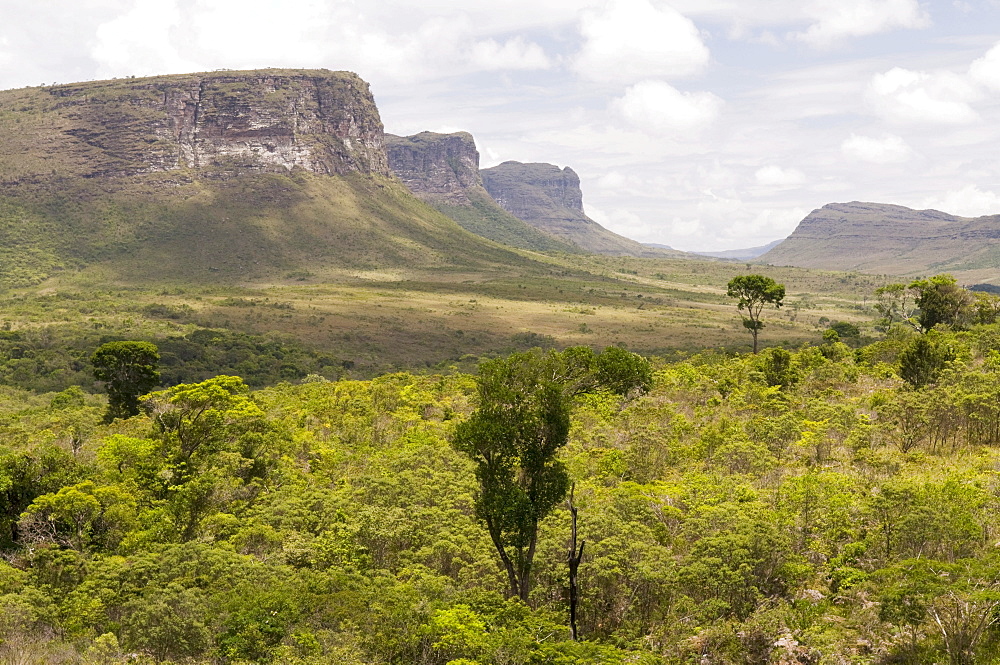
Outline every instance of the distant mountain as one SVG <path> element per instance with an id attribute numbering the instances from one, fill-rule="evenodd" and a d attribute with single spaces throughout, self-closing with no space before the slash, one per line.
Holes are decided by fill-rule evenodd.
<path id="1" fill-rule="evenodd" d="M 921 275 L 950 272 L 967 281 L 996 281 L 1000 276 L 1000 215 L 973 218 L 961 217 L 934 210 L 914 210 L 901 206 L 875 203 L 851 202 L 829 204 L 810 213 L 787 239 L 760 257 L 760 261 L 771 264 L 835 270 L 853 270 L 900 275 Z"/>
<path id="2" fill-rule="evenodd" d="M 392 177 L 384 147 L 382 123 L 367 83 L 348 71 L 269 69 L 237 72 L 231 71 L 81 83 L 0 91 L 0 287 L 34 283 L 57 272 L 101 264 L 101 275 L 124 280 L 231 281 L 265 278 L 306 271 L 316 274 L 345 269 L 511 266 L 530 263 L 524 257 L 470 233 L 414 197 Z"/>
<path id="3" fill-rule="evenodd" d="M 507 161 L 497 166 L 480 170 L 485 189 L 502 208 L 541 231 L 595 253 L 649 257 L 684 256 L 682 252 L 645 246 L 638 242 L 611 232 L 589 218 L 583 211 L 580 181 L 576 173 L 568 167 L 561 169 L 553 164 Z"/>
<path id="4" fill-rule="evenodd" d="M 466 132 L 446 134 L 423 132 L 412 136 L 402 137 L 385 133 L 386 150 L 390 168 L 414 195 L 453 219 L 466 230 L 494 241 L 521 248 L 542 251 L 559 251 L 578 252 L 578 248 L 540 231 L 502 209 L 485 190 L 479 168 L 479 154 L 472 135 Z"/>
<path id="5" fill-rule="evenodd" d="M 778 245 L 783 242 L 783 239 L 778 239 L 765 245 L 751 248 L 729 250 L 717 251 L 697 251 L 692 253 L 701 256 L 738 260 L 749 260 L 757 258 Z"/>

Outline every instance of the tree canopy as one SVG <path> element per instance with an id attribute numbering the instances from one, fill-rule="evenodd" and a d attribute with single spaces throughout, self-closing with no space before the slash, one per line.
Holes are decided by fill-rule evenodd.
<path id="1" fill-rule="evenodd" d="M 105 417 L 106 422 L 137 415 L 139 411 L 138 398 L 147 393 L 159 384 L 160 376 L 158 365 L 160 358 L 157 346 L 149 342 L 135 341 L 116 341 L 102 344 L 91 357 L 95 379 L 105 382 L 108 395 L 108 407 Z"/>
<path id="2" fill-rule="evenodd" d="M 741 314 L 744 327 L 748 329 L 752 335 L 753 341 L 753 354 L 758 352 L 758 333 L 765 325 L 761 319 L 761 314 L 765 305 L 770 304 L 779 309 L 785 296 L 785 287 L 769 277 L 757 274 L 738 275 L 730 280 L 727 286 L 727 296 L 738 299 L 737 306 Z"/>

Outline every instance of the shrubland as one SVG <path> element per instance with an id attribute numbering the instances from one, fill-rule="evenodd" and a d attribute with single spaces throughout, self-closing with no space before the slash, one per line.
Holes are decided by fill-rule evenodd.
<path id="1" fill-rule="evenodd" d="M 456 436 L 483 404 L 474 373 L 390 373 L 366 380 L 329 381 L 318 375 L 254 390 L 235 375 L 199 379 L 150 393 L 137 416 L 102 425 L 105 400 L 74 387 L 46 393 L 5 386 L 0 393 L 0 548 L 0 656 L 11 662 L 413 663 L 451 665 L 569 662 L 620 663 L 989 663 L 999 654 L 1000 557 L 996 550 L 1000 424 L 1000 325 L 936 326 L 927 334 L 897 322 L 876 340 L 852 349 L 831 333 L 807 345 L 767 348 L 757 355 L 703 351 L 678 360 L 653 359 L 647 392 L 610 390 L 600 383 L 567 396 L 568 431 L 555 456 L 573 490 L 580 539 L 586 543 L 579 571 L 578 642 L 570 639 L 567 603 L 571 510 L 559 502 L 538 521 L 530 593 L 515 599 L 480 510 L 476 466 Z"/>

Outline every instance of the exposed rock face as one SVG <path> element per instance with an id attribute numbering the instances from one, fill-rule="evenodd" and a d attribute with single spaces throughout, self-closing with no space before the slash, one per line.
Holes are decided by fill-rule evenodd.
<path id="1" fill-rule="evenodd" d="M 531 164 L 510 161 L 483 171 L 484 186 L 494 199 L 505 209 L 530 223 L 537 221 L 541 224 L 547 221 L 555 227 L 560 226 L 559 222 L 576 221 L 585 218 L 582 202 L 582 192 L 578 175 L 569 166 L 562 169 L 554 165 L 538 163 Z"/>
<path id="2" fill-rule="evenodd" d="M 381 121 L 367 84 L 353 73 L 322 70 L 258 70 L 245 72 L 220 72 L 63 85 L 46 89 L 51 96 L 50 118 L 58 118 L 60 132 L 57 149 L 72 157 L 82 176 L 120 176 L 193 168 L 277 171 L 299 168 L 322 174 L 342 174 L 353 171 L 389 175 Z"/>
<path id="3" fill-rule="evenodd" d="M 582 192 L 578 175 L 568 167 L 561 169 L 553 164 L 508 162 L 480 171 L 486 191 L 507 211 L 538 229 L 588 251 L 607 254 L 641 256 L 677 256 L 683 253 L 646 246 L 609 231 L 586 216 L 583 210 Z"/>
<path id="4" fill-rule="evenodd" d="M 401 137 L 389 134 L 385 135 L 386 150 L 390 168 L 411 191 L 426 202 L 434 204 L 471 205 L 467 190 L 483 186 L 479 171 L 479 154 L 472 135 L 466 132 L 444 134 L 422 132 L 408 137 Z"/>
<path id="5" fill-rule="evenodd" d="M 479 169 L 479 155 L 473 136 L 466 132 L 447 134 L 423 132 L 407 137 L 385 134 L 386 150 L 391 170 L 416 196 L 450 217 L 468 231 L 497 242 L 522 248 L 543 251 L 579 251 L 577 248 L 539 230 L 501 208 L 485 190 Z"/>
<path id="6" fill-rule="evenodd" d="M 951 272 L 983 280 L 1000 278 L 1000 215 L 970 218 L 956 216 L 934 210 L 914 210 L 901 206 L 875 203 L 852 202 L 829 204 L 810 213 L 787 239 L 760 257 L 761 261 L 772 264 L 836 270 L 852 270 L 903 275 L 912 275 Z"/>

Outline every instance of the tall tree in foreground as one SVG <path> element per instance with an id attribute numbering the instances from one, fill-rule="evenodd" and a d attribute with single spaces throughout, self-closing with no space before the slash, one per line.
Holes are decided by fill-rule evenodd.
<path id="1" fill-rule="evenodd" d="M 116 341 L 103 344 L 96 350 L 91 359 L 95 378 L 105 383 L 108 396 L 108 407 L 104 420 L 109 423 L 118 418 L 126 418 L 137 415 L 139 411 L 138 398 L 148 393 L 160 383 L 160 375 L 158 365 L 160 358 L 157 346 L 149 342 L 131 341 Z"/>
<path id="2" fill-rule="evenodd" d="M 777 308 L 781 306 L 785 293 L 784 285 L 776 283 L 772 278 L 757 274 L 735 276 L 727 285 L 727 296 L 739 299 L 737 305 L 742 318 L 744 326 L 751 332 L 753 339 L 753 354 L 758 352 L 758 333 L 765 325 L 761 319 L 761 312 L 765 305 L 772 304 Z"/>
<path id="3" fill-rule="evenodd" d="M 534 351 L 485 362 L 480 366 L 478 381 L 479 406 L 469 419 L 457 427 L 453 443 L 456 449 L 468 455 L 477 465 L 476 474 L 480 487 L 475 506 L 477 517 L 484 522 L 507 574 L 510 596 L 528 600 L 532 562 L 535 554 L 539 521 L 566 496 L 570 482 L 563 464 L 555 458 L 557 451 L 566 444 L 570 425 L 569 398 L 561 381 L 563 358 L 556 352 L 543 353 Z"/>

